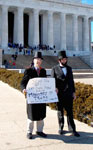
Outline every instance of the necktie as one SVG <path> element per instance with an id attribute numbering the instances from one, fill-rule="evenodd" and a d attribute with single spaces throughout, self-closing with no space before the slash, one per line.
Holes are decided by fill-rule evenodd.
<path id="1" fill-rule="evenodd" d="M 37 68 L 37 73 L 39 77 L 40 71 L 40 70 L 41 69 Z"/>

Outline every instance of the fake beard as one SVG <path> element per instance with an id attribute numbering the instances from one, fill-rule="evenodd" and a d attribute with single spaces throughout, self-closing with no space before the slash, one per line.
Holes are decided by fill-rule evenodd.
<path id="1" fill-rule="evenodd" d="M 61 63 L 65 68 L 67 65 L 67 61 L 66 63 L 62 63 L 61 61 Z"/>

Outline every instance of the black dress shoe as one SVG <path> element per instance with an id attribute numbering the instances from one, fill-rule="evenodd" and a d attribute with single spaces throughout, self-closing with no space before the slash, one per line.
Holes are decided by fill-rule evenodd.
<path id="1" fill-rule="evenodd" d="M 37 134 L 38 135 L 42 137 L 47 137 L 47 135 L 45 133 L 41 132 L 36 132 Z"/>
<path id="2" fill-rule="evenodd" d="M 78 132 L 74 131 L 73 130 L 73 135 L 77 137 L 80 137 L 80 134 Z"/>
<path id="3" fill-rule="evenodd" d="M 32 139 L 32 133 L 27 133 L 27 137 L 28 139 Z"/>
<path id="4" fill-rule="evenodd" d="M 61 136 L 63 134 L 63 130 L 59 130 L 58 132 Z"/>

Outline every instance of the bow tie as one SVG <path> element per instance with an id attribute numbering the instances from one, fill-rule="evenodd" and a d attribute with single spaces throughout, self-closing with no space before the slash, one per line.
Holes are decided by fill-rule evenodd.
<path id="1" fill-rule="evenodd" d="M 64 66 L 60 66 L 60 68 L 66 68 Z"/>

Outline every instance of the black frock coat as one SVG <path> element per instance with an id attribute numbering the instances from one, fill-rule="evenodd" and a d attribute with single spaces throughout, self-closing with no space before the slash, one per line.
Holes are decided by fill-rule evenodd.
<path id="1" fill-rule="evenodd" d="M 72 68 L 69 66 L 68 65 L 66 66 L 67 72 L 66 77 L 64 74 L 62 70 L 62 69 L 59 64 L 55 66 L 52 68 L 51 76 L 55 78 L 56 84 L 56 88 L 58 88 L 58 97 L 59 101 L 58 105 L 60 108 L 64 105 L 68 105 L 68 107 L 73 104 L 73 94 L 75 91 L 73 76 L 72 72 Z"/>
<path id="2" fill-rule="evenodd" d="M 36 121 L 43 120 L 46 116 L 46 104 L 27 104 L 27 113 L 28 119 L 33 120 L 31 121 Z M 26 89 L 27 84 L 30 79 L 38 77 L 43 78 L 41 77 L 46 77 L 46 70 L 43 68 L 40 69 L 40 72 L 38 76 L 37 72 L 34 67 L 32 67 L 30 68 L 25 70 L 23 78 L 21 82 L 21 87 L 22 91 L 24 89 Z"/>

